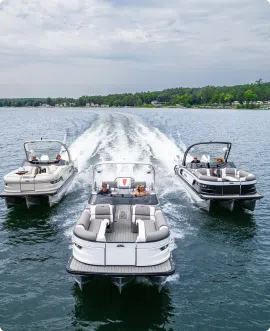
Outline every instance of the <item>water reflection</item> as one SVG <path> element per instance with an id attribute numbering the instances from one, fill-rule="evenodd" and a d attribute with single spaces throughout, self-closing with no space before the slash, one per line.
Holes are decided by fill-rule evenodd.
<path id="1" fill-rule="evenodd" d="M 224 210 L 217 209 L 212 212 L 205 220 L 202 224 L 200 228 L 201 230 L 205 230 L 213 232 L 218 231 L 216 232 L 223 233 L 227 233 L 227 235 L 231 235 L 234 239 L 241 242 L 248 239 L 253 238 L 256 234 L 257 225 L 255 220 L 255 216 L 251 212 L 245 211 L 239 207 L 237 207 L 231 212 Z"/>
<path id="2" fill-rule="evenodd" d="M 198 235 L 195 244 L 198 248 L 194 248 L 194 251 L 197 251 L 196 262 L 197 266 L 201 265 L 200 269 L 201 277 L 205 282 L 224 283 L 229 283 L 236 280 L 241 281 L 242 278 L 246 277 L 248 266 L 256 251 L 257 239 L 256 241 L 257 231 L 257 226 L 254 215 L 237 208 L 232 212 L 222 211 L 220 210 L 203 216 L 203 221 L 200 223 Z M 204 251 L 202 254 L 199 249 L 203 245 Z"/>
<path id="3" fill-rule="evenodd" d="M 2 225 L 2 230 L 7 231 L 9 240 L 11 245 L 15 245 L 24 242 L 22 243 L 36 244 L 34 243 L 46 242 L 55 237 L 58 231 L 57 224 L 51 221 L 51 217 L 56 213 L 56 210 L 52 210 L 46 205 L 40 205 L 27 210 L 26 205 L 20 205 L 8 210 L 4 218 Z"/>
<path id="4" fill-rule="evenodd" d="M 141 283 L 133 282 L 126 286 L 120 296 L 117 288 L 113 285 L 109 278 L 97 278 L 85 286 L 82 292 L 75 283 L 73 289 L 73 295 L 75 299 L 74 319 L 73 326 L 90 326 L 97 325 L 96 330 L 103 331 L 115 330 L 119 329 L 124 330 L 167 330 L 166 326 L 173 315 L 173 309 L 168 288 L 163 288 L 162 293 L 158 293 L 157 287 L 152 286 Z"/>

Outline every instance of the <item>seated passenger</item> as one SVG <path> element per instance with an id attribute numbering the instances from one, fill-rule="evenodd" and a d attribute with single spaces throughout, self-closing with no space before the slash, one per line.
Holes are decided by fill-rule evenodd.
<path id="1" fill-rule="evenodd" d="M 56 165 L 60 166 L 68 164 L 66 162 L 66 161 L 61 159 L 61 155 L 59 153 L 56 158 Z"/>
<path id="2" fill-rule="evenodd" d="M 190 162 L 192 163 L 200 163 L 200 160 L 198 160 L 197 156 L 194 156 L 193 159 L 194 160 Z"/>
<path id="3" fill-rule="evenodd" d="M 136 196 L 144 196 L 149 194 L 149 192 L 145 191 L 145 189 L 143 185 L 141 184 L 139 184 L 136 189 L 136 190 L 134 194 Z"/>
<path id="4" fill-rule="evenodd" d="M 39 160 L 36 155 L 33 155 L 31 160 L 30 163 L 32 163 L 33 168 L 34 167 L 38 167 L 39 165 Z"/>
<path id="5" fill-rule="evenodd" d="M 109 188 L 108 190 L 107 184 L 102 184 L 102 189 L 96 194 L 105 195 L 111 194 L 111 190 Z"/>

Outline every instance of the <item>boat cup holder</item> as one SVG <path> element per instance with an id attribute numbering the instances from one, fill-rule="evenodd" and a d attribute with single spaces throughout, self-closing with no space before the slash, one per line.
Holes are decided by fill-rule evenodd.
<path id="1" fill-rule="evenodd" d="M 125 211 L 121 210 L 120 210 L 118 214 L 118 219 L 120 220 L 123 219 L 121 220 L 126 220 L 127 218 L 127 213 Z"/>

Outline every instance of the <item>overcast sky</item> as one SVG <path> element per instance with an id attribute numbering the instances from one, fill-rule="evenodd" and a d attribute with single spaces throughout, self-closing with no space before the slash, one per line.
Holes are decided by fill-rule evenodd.
<path id="1" fill-rule="evenodd" d="M 253 82 L 261 77 L 265 81 L 270 81 L 270 5 L 268 0 L 40 0 L 0 0 L 0 97 L 31 97 L 64 96 L 77 97 L 82 95 L 148 91 L 180 86 L 191 87 L 210 85 L 232 85 Z"/>

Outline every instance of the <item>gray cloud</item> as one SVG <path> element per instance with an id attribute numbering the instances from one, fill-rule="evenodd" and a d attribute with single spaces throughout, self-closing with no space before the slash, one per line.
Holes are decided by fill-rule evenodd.
<path id="1" fill-rule="evenodd" d="M 11 96 L 78 96 L 84 94 L 150 90 L 178 86 L 199 86 L 211 84 L 230 85 L 253 81 L 261 77 L 265 80 L 270 80 L 270 63 L 269 59 L 270 49 L 270 5 L 264 0 L 188 0 L 149 1 L 99 0 L 56 0 L 52 1 L 30 0 L 4 0 L 0 5 L 0 66 L 1 70 L 0 81 L 0 97 Z"/>

